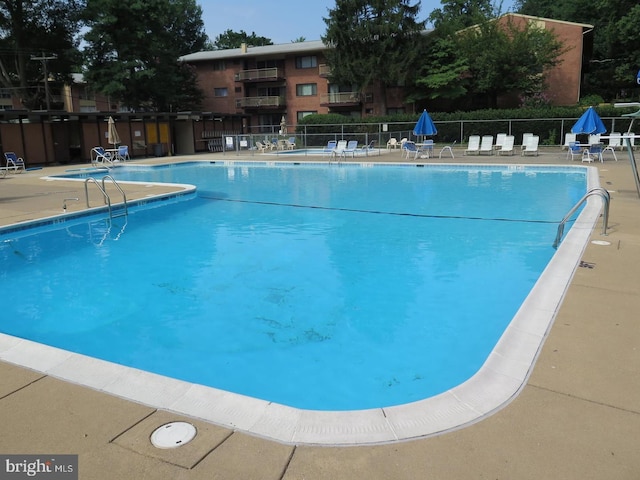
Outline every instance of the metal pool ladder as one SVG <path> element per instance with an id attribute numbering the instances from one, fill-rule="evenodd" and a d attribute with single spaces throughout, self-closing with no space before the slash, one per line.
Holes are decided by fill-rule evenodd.
<path id="1" fill-rule="evenodd" d="M 87 208 L 90 208 L 88 190 L 88 186 L 89 182 L 94 183 L 102 194 L 103 196 L 105 205 L 108 205 L 109 219 L 111 221 L 113 217 L 112 210 L 111 200 L 109 196 L 106 191 L 105 185 L 105 181 L 107 180 L 111 181 L 121 194 L 123 198 L 124 211 L 124 215 L 128 217 L 128 210 L 126 194 L 120 186 L 111 175 L 105 175 L 101 180 L 100 184 L 96 179 L 92 177 L 88 177 L 85 181 L 85 192 L 86 204 Z"/>
<path id="2" fill-rule="evenodd" d="M 556 237 L 552 248 L 557 248 L 561 241 L 564 230 L 564 225 L 585 201 L 592 195 L 599 195 L 602 199 L 604 204 L 603 217 L 602 235 L 607 235 L 610 200 L 610 195 L 608 191 L 601 187 L 597 187 L 588 191 L 565 216 L 559 224 Z"/>

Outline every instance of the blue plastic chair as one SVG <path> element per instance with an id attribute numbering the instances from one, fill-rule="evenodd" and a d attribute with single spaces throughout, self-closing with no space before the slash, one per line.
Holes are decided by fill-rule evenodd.
<path id="1" fill-rule="evenodd" d="M 20 169 L 25 172 L 25 163 L 23 158 L 19 157 L 13 152 L 5 152 L 4 154 L 6 162 L 6 167 L 5 167 L 7 171 L 13 170 L 14 173 L 17 173 Z"/>
<path id="2" fill-rule="evenodd" d="M 565 158 L 567 159 L 571 158 L 572 162 L 574 159 L 574 157 L 581 158 L 582 154 L 582 148 L 579 142 L 575 141 L 571 141 L 568 145 L 567 157 Z"/>

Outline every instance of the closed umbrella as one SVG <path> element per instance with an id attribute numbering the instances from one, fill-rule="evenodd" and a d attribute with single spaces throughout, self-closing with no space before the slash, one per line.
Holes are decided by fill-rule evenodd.
<path id="1" fill-rule="evenodd" d="M 570 132 L 577 134 L 599 134 L 606 133 L 606 128 L 601 119 L 593 107 L 589 107 L 572 127 Z"/>
<path id="2" fill-rule="evenodd" d="M 112 117 L 110 116 L 108 120 L 108 135 L 107 139 L 108 143 L 112 144 L 117 146 L 121 141 L 116 128 L 115 123 Z"/>
<path id="3" fill-rule="evenodd" d="M 425 109 L 421 115 L 413 130 L 413 134 L 417 136 L 431 136 L 437 134 L 437 130 L 429 114 Z"/>

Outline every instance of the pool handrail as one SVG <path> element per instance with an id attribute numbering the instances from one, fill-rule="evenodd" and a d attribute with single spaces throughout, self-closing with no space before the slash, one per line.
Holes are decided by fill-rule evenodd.
<path id="1" fill-rule="evenodd" d="M 607 235 L 610 198 L 610 194 L 605 188 L 597 187 L 588 191 L 572 208 L 564 217 L 558 226 L 557 233 L 553 246 L 556 250 L 562 239 L 565 224 L 583 203 L 592 195 L 598 195 L 603 199 L 604 205 L 603 220 L 602 235 Z"/>

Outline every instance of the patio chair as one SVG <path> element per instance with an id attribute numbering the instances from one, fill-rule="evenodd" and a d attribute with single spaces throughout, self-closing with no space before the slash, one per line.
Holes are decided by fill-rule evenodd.
<path id="1" fill-rule="evenodd" d="M 288 148 L 288 149 L 292 150 L 296 148 L 296 138 L 294 137 L 290 137 L 288 138 L 290 139 L 286 140 L 286 144 Z"/>
<path id="2" fill-rule="evenodd" d="M 477 154 L 479 153 L 480 145 L 480 136 L 478 135 L 471 135 L 469 138 L 467 147 L 464 152 L 464 155 L 470 154 L 475 153 L 473 154 Z"/>
<path id="3" fill-rule="evenodd" d="M 570 145 L 572 142 L 576 142 L 576 137 L 578 136 L 574 133 L 566 133 L 565 136 L 565 140 L 564 144 L 562 148 L 565 149 L 569 150 Z"/>
<path id="4" fill-rule="evenodd" d="M 371 140 L 367 145 L 362 146 L 359 150 L 360 151 L 366 156 L 368 156 L 370 151 L 374 151 L 376 150 L 375 145 L 376 141 L 375 140 Z"/>
<path id="5" fill-rule="evenodd" d="M 406 159 L 407 159 L 411 156 L 415 159 L 417 158 L 419 154 L 419 150 L 415 142 L 411 141 L 406 141 L 403 145 L 403 153 Z"/>
<path id="6" fill-rule="evenodd" d="M 358 147 L 358 141 L 356 140 L 350 140 L 352 141 L 348 141 L 346 147 L 341 150 L 340 153 L 341 156 L 346 158 L 347 155 L 350 155 L 351 157 L 355 157 L 355 154 Z"/>
<path id="7" fill-rule="evenodd" d="M 418 153 L 415 157 L 426 158 L 424 157 L 429 158 L 433 156 L 434 142 L 433 140 L 427 140 L 420 145 L 416 145 L 418 148 Z"/>
<path id="8" fill-rule="evenodd" d="M 18 173 L 21 169 L 23 173 L 26 169 L 24 160 L 22 157 L 18 157 L 14 152 L 5 152 L 4 154 L 6 162 L 5 168 L 3 170 L 4 175 L 9 171 L 13 170 L 13 173 Z"/>
<path id="9" fill-rule="evenodd" d="M 579 142 L 575 141 L 569 142 L 566 160 L 570 157 L 573 162 L 574 158 L 574 157 L 581 158 L 583 149 Z"/>
<path id="10" fill-rule="evenodd" d="M 107 152 L 101 147 L 94 147 L 91 151 L 91 164 L 112 164 L 111 153 Z"/>
<path id="11" fill-rule="evenodd" d="M 122 145 L 118 147 L 118 159 L 124 161 L 131 160 L 129 153 L 129 151 L 128 146 L 124 145 Z"/>
<path id="12" fill-rule="evenodd" d="M 337 146 L 337 141 L 333 140 L 329 141 L 328 141 L 327 145 L 323 148 L 323 156 L 332 155 L 335 150 L 336 150 Z"/>
<path id="13" fill-rule="evenodd" d="M 258 151 L 263 153 L 271 149 L 270 148 L 270 147 L 259 141 L 256 141 L 256 147 L 258 150 Z"/>
<path id="14" fill-rule="evenodd" d="M 341 140 L 339 141 L 338 141 L 336 146 L 330 154 L 331 158 L 342 158 L 343 154 L 343 152 L 347 147 L 347 141 L 345 140 Z"/>
<path id="15" fill-rule="evenodd" d="M 387 145 L 387 150 L 394 149 L 395 149 L 399 146 L 398 143 L 397 139 L 394 137 L 392 137 L 388 140 Z"/>
<path id="16" fill-rule="evenodd" d="M 537 156 L 539 153 L 538 149 L 539 143 L 539 135 L 533 135 L 527 138 L 527 142 L 524 148 L 521 152 L 521 155 L 524 156 L 531 154 Z"/>
<path id="17" fill-rule="evenodd" d="M 443 146 L 439 153 L 439 158 L 441 158 L 443 153 L 446 151 L 450 152 L 451 158 L 454 158 L 453 148 L 457 142 L 458 141 L 455 141 L 449 145 Z"/>
<path id="18" fill-rule="evenodd" d="M 602 143 L 600 143 L 589 145 L 589 148 L 584 150 L 582 157 L 582 162 L 590 162 L 598 160 L 602 163 L 604 162 L 602 154 L 604 146 Z"/>
<path id="19" fill-rule="evenodd" d="M 512 135 L 507 135 L 503 140 L 500 149 L 498 150 L 498 154 L 501 155 L 513 155 L 514 153 L 514 149 L 515 137 Z"/>
<path id="20" fill-rule="evenodd" d="M 603 150 L 603 154 L 608 151 L 612 153 L 615 160 L 617 161 L 617 157 L 614 149 L 622 148 L 622 137 L 620 132 L 611 132 L 608 144 Z"/>
<path id="21" fill-rule="evenodd" d="M 494 147 L 496 150 L 500 150 L 502 147 L 504 141 L 507 136 L 507 134 L 505 133 L 498 133 L 496 136 L 496 140 L 494 146 Z"/>
<path id="22" fill-rule="evenodd" d="M 493 155 L 493 142 L 494 138 L 493 135 L 483 135 L 482 138 L 480 148 L 478 154 L 483 155 L 481 154 L 486 153 L 489 155 Z"/>
<path id="23" fill-rule="evenodd" d="M 588 138 L 588 141 L 589 145 L 594 145 L 600 143 L 600 140 L 601 134 L 590 134 Z"/>
<path id="24" fill-rule="evenodd" d="M 522 140 L 521 149 L 524 150 L 527 144 L 528 139 L 533 136 L 533 133 L 523 133 Z"/>

